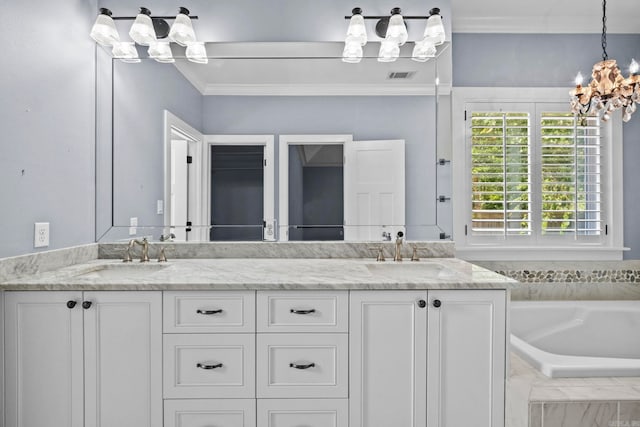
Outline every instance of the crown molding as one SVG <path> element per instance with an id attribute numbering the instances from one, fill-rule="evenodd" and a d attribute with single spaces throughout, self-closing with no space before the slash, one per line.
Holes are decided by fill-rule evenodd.
<path id="1" fill-rule="evenodd" d="M 591 16 L 494 16 L 490 17 L 472 16 L 458 16 L 453 18 L 452 27 L 453 33 L 521 33 L 544 34 L 600 34 L 602 30 L 600 21 L 596 20 Z M 632 19 L 618 20 L 614 23 L 610 18 L 608 22 L 608 33 L 635 34 L 640 33 L 638 23 Z"/>
<path id="2" fill-rule="evenodd" d="M 436 94 L 435 86 L 415 85 L 406 85 L 398 86 L 373 84 L 369 85 L 345 85 L 339 84 L 325 85 L 321 84 L 297 85 L 265 84 L 247 84 L 225 85 L 209 84 L 200 92 L 204 95 L 235 96 L 432 96 Z M 438 95 L 449 95 L 451 91 L 451 84 L 441 84 L 438 88 Z"/>

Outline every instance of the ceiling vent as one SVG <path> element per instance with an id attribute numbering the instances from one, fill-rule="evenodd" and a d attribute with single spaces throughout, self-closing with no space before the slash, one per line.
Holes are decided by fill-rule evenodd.
<path id="1" fill-rule="evenodd" d="M 408 79 L 412 77 L 416 73 L 413 71 L 409 71 L 405 72 L 390 72 L 387 77 L 389 79 Z"/>

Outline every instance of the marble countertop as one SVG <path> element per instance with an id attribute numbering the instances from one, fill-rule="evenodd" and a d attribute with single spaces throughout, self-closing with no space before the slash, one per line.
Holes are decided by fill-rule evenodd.
<path id="1" fill-rule="evenodd" d="M 250 290 L 287 289 L 507 289 L 515 281 L 483 268 L 455 258 L 432 258 L 414 262 L 408 260 L 401 262 L 376 262 L 370 259 L 283 259 L 248 258 L 228 259 L 173 259 L 166 263 L 151 262 L 147 263 L 124 263 L 120 260 L 102 259 L 88 261 L 50 271 L 28 275 L 0 282 L 0 290 L 222 290 L 245 289 Z"/>

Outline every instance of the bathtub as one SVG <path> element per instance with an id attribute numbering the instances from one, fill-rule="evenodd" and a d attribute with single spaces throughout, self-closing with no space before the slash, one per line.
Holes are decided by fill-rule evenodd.
<path id="1" fill-rule="evenodd" d="M 511 350 L 549 377 L 640 376 L 640 301 L 515 301 L 511 303 L 510 317 L 511 327 Z"/>

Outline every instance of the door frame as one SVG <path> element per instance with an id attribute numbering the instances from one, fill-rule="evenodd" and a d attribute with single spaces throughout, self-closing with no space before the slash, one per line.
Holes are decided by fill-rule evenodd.
<path id="1" fill-rule="evenodd" d="M 170 224 L 171 176 L 170 172 L 171 168 L 171 142 L 173 138 L 173 133 L 176 132 L 186 139 L 188 143 L 188 153 L 194 157 L 192 165 L 188 173 L 188 181 L 193 184 L 195 188 L 190 193 L 198 195 L 202 193 L 202 182 L 200 178 L 202 174 L 202 162 L 200 160 L 203 142 L 203 134 L 197 130 L 168 110 L 164 110 L 164 201 L 163 234 L 170 232 L 169 227 L 176 224 Z M 188 207 L 189 219 L 193 225 L 202 225 L 202 200 L 200 196 L 193 198 L 189 198 Z M 192 231 L 193 240 L 199 241 L 204 233 L 201 227 L 195 227 Z"/>
<path id="2" fill-rule="evenodd" d="M 263 219 L 267 224 L 271 223 L 275 231 L 275 150 L 274 135 L 205 135 L 204 138 L 202 157 L 204 165 L 200 177 L 199 181 L 203 183 L 201 200 L 207 202 L 202 204 L 201 209 L 201 218 L 206 219 L 206 235 L 204 241 L 209 241 L 208 234 L 210 225 L 211 203 L 211 147 L 215 145 L 238 146 L 264 146 L 264 170 L 263 193 Z M 273 238 L 266 239 L 263 232 L 263 240 L 275 240 L 275 233 L 272 234 Z"/>
<path id="3" fill-rule="evenodd" d="M 349 134 L 329 134 L 325 135 L 319 134 L 300 134 L 296 135 L 279 135 L 279 214 L 278 241 L 288 241 L 289 213 L 289 145 L 345 145 L 353 141 L 353 135 Z"/>

